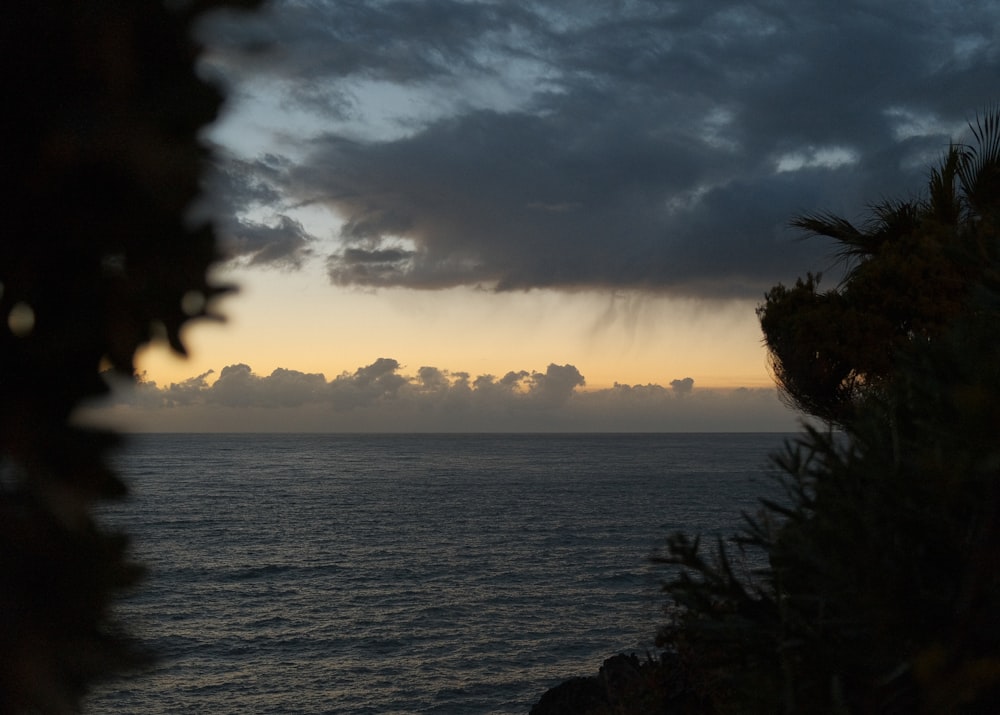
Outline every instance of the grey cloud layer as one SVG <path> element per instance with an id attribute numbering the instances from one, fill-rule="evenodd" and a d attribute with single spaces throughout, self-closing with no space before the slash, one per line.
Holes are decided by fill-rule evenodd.
<path id="1" fill-rule="evenodd" d="M 150 382 L 117 386 L 111 401 L 91 413 L 99 419 L 119 418 L 121 427 L 128 430 L 305 431 L 792 431 L 797 427 L 794 414 L 780 403 L 774 389 L 697 390 L 691 377 L 673 380 L 668 388 L 657 385 L 617 385 L 606 390 L 582 391 L 586 380 L 575 366 L 550 364 L 544 372 L 518 370 L 499 377 L 423 367 L 408 375 L 394 358 L 381 358 L 368 365 L 327 380 L 324 375 L 280 368 L 265 376 L 256 375 L 247 364 L 227 365 L 211 383 L 212 372 L 162 387 Z"/>
<path id="2" fill-rule="evenodd" d="M 395 358 L 380 358 L 371 364 L 327 381 L 324 375 L 279 368 L 267 376 L 256 375 L 248 365 L 240 363 L 223 368 L 214 382 L 209 383 L 210 372 L 161 388 L 156 383 L 140 381 L 135 392 L 121 398 L 140 407 L 167 408 L 197 404 L 230 407 L 297 407 L 312 403 L 322 403 L 340 411 L 369 407 L 375 404 L 410 399 L 429 403 L 440 399 L 453 406 L 464 400 L 489 401 L 495 405 L 550 408 L 564 405 L 577 387 L 585 385 L 584 378 L 574 366 L 550 364 L 545 372 L 512 371 L 499 378 L 489 375 L 481 375 L 472 380 L 466 372 L 452 373 L 433 367 L 421 367 L 415 376 L 405 376 Z"/>
<path id="3" fill-rule="evenodd" d="M 450 0 L 303 3 L 282 1 L 253 27 L 220 20 L 203 31 L 217 49 L 214 67 L 248 91 L 265 82 L 291 106 L 329 118 L 329 128 L 299 138 L 295 161 L 263 156 L 232 165 L 227 206 L 325 204 L 346 220 L 334 244 L 315 249 L 329 256 L 329 274 L 334 283 L 431 288 L 464 284 L 495 285 L 501 289 L 540 287 L 629 287 L 696 295 L 754 296 L 779 279 L 826 266 L 827 246 L 796 240 L 784 227 L 796 211 L 829 210 L 855 215 L 870 201 L 918 189 L 926 170 L 971 115 L 994 100 L 1000 68 L 1000 4 L 957 4 L 949 0 L 829 2 L 792 0 L 759 3 L 664 1 L 487 3 Z M 260 262 L 293 262 L 312 246 L 301 225 L 281 212 L 272 224 L 231 226 L 235 250 Z M 390 111 L 362 89 L 367 84 L 406 94 L 408 105 Z M 392 136 L 362 131 L 378 112 L 394 114 Z M 271 42 L 272 50 L 250 57 L 235 49 L 249 37 Z"/>

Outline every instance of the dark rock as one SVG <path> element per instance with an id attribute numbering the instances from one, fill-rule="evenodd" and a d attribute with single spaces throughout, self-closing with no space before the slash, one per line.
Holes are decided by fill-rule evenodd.
<path id="1" fill-rule="evenodd" d="M 617 706 L 623 703 L 640 684 L 642 679 L 641 669 L 642 665 L 635 654 L 627 655 L 619 654 L 604 661 L 599 671 L 598 680 L 602 686 L 607 700 L 612 706 Z"/>
<path id="2" fill-rule="evenodd" d="M 702 715 L 713 712 L 709 704 L 700 700 L 689 685 L 678 657 L 670 653 L 663 653 L 657 658 L 647 656 L 643 661 L 634 654 L 619 654 L 605 660 L 596 676 L 573 678 L 547 691 L 531 710 L 529 715 L 666 715 Z"/>
<path id="3" fill-rule="evenodd" d="M 589 711 L 609 705 L 604 688 L 597 677 L 577 677 L 566 681 L 545 692 L 540 699 L 532 708 L 529 715 L 584 715 Z"/>

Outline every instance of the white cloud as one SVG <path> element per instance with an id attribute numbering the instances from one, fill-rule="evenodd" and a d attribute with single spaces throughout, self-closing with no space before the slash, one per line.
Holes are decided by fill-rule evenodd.
<path id="1" fill-rule="evenodd" d="M 779 157 L 776 162 L 776 169 L 777 173 L 799 171 L 805 169 L 835 169 L 855 164 L 859 161 L 860 157 L 856 151 L 848 147 L 836 146 L 814 148 L 812 147 L 803 150 L 787 153 Z"/>

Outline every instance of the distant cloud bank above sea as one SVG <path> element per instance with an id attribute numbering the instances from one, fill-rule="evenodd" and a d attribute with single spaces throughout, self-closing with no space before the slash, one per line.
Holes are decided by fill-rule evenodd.
<path id="1" fill-rule="evenodd" d="M 549 364 L 545 371 L 511 371 L 502 376 L 469 374 L 425 366 L 408 375 L 394 358 L 379 358 L 370 364 L 328 380 L 324 375 L 280 368 L 265 376 L 255 374 L 249 365 L 237 364 L 164 386 L 140 379 L 135 384 L 116 382 L 108 399 L 87 409 L 81 418 L 89 422 L 110 423 L 126 431 L 207 432 L 618 432 L 794 431 L 798 426 L 798 416 L 781 402 L 775 388 L 699 389 L 689 376 L 672 380 L 668 386 L 616 384 L 610 388 L 587 391 L 585 378 L 574 365 Z"/>

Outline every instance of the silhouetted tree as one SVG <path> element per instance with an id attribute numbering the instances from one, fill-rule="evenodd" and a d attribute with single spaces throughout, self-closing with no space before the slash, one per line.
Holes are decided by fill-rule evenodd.
<path id="1" fill-rule="evenodd" d="M 856 260 L 840 290 L 819 295 L 811 276 L 791 290 L 772 291 L 762 311 L 769 347 L 778 346 L 777 365 L 804 379 L 784 383 L 797 405 L 841 425 L 838 433 L 810 428 L 775 458 L 786 499 L 767 502 L 733 542 L 707 553 L 696 538 L 675 534 L 662 561 L 681 568 L 665 586 L 677 610 L 660 635 L 661 644 L 676 652 L 704 713 L 993 713 L 1000 698 L 1000 397 L 1000 225 L 997 221 L 1000 204 L 1000 115 L 993 111 L 973 127 L 978 146 L 952 149 L 931 178 L 931 200 L 883 208 L 872 228 L 863 232 L 828 217 L 808 226 L 837 236 Z M 735 566 L 740 548 L 764 557 L 767 565 L 748 573 Z M 857 313 L 859 336 L 842 320 Z M 823 366 L 805 366 L 810 355 Z"/>
<path id="2" fill-rule="evenodd" d="M 104 365 L 131 377 L 135 349 L 158 334 L 181 353 L 180 328 L 189 319 L 206 316 L 211 299 L 223 290 L 206 283 L 206 269 L 217 257 L 212 227 L 190 225 L 185 214 L 197 192 L 206 150 L 198 141 L 199 130 L 216 116 L 221 94 L 196 77 L 197 48 L 189 33 L 196 16 L 213 6 L 255 2 L 173 2 L 170 9 L 155 0 L 31 0 L 7 5 L 0 28 L 7 136 L 4 143 L 2 180 L 6 227 L 0 246 L 0 712 L 74 712 L 91 682 L 128 663 L 135 652 L 110 615 L 111 599 L 135 583 L 140 570 L 128 561 L 124 536 L 103 531 L 89 511 L 96 500 L 122 496 L 125 488 L 105 462 L 114 435 L 73 426 L 73 408 L 106 390 L 98 374 Z"/>
<path id="3" fill-rule="evenodd" d="M 800 216 L 791 223 L 798 228 L 836 240 L 849 269 L 837 289 L 818 292 L 819 276 L 809 275 L 789 289 L 779 284 L 770 290 L 758 311 L 775 378 L 786 399 L 801 410 L 837 425 L 849 419 L 862 394 L 881 389 L 892 378 L 900 349 L 914 341 L 929 341 L 942 332 L 955 316 L 968 309 L 968 294 L 986 268 L 996 260 L 995 228 L 1000 204 L 1000 115 L 992 111 L 973 125 L 974 145 L 951 147 L 940 166 L 931 172 L 926 198 L 885 202 L 874 206 L 866 223 L 861 228 L 840 217 L 824 214 Z"/>

